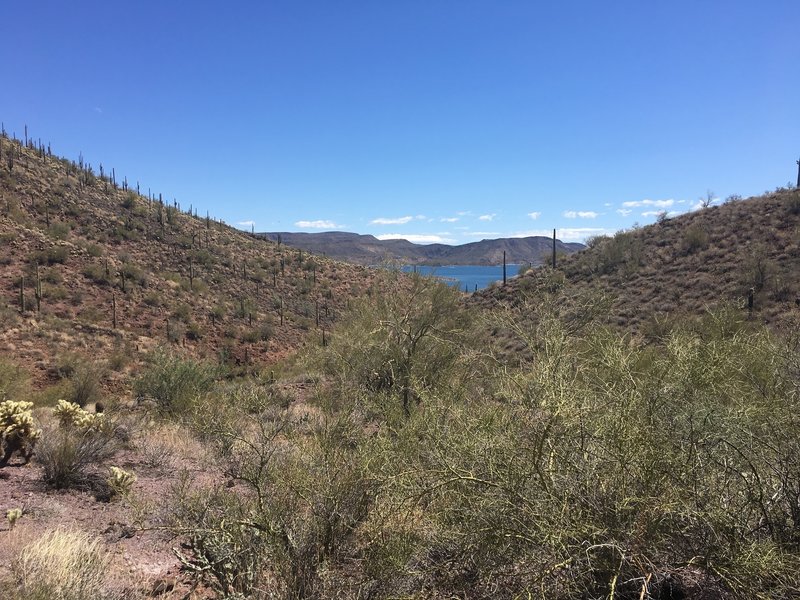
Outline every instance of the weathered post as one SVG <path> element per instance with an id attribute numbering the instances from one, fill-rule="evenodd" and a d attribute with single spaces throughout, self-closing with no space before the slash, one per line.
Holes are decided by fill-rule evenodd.
<path id="1" fill-rule="evenodd" d="M 503 286 L 506 286 L 507 280 L 506 256 L 506 251 L 504 249 L 503 254 Z"/>
<path id="2" fill-rule="evenodd" d="M 554 229 L 553 232 L 552 256 L 552 266 L 554 270 L 556 267 L 556 229 Z"/>

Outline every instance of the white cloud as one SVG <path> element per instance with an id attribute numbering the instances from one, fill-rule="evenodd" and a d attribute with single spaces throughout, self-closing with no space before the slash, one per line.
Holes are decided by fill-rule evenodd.
<path id="1" fill-rule="evenodd" d="M 496 213 L 491 213 L 493 214 L 485 214 L 478 217 L 479 221 L 491 221 L 496 217 Z"/>
<path id="2" fill-rule="evenodd" d="M 532 219 L 535 220 L 539 218 L 541 216 L 541 212 L 535 211 L 537 212 L 531 212 L 526 214 Z"/>
<path id="3" fill-rule="evenodd" d="M 697 211 L 703 208 L 703 204 L 702 200 L 698 200 L 692 204 L 691 205 L 688 210 L 691 212 Z"/>
<path id="4" fill-rule="evenodd" d="M 563 242 L 584 242 L 587 238 L 598 235 L 613 234 L 612 230 L 601 228 L 563 228 L 556 231 L 556 237 Z M 548 230 L 533 230 L 518 232 L 507 236 L 516 238 L 536 236 L 540 236 L 552 238 L 552 229 Z"/>
<path id="5" fill-rule="evenodd" d="M 605 204 L 604 202 L 604 207 L 609 208 L 613 206 L 612 203 L 608 202 L 606 202 Z"/>
<path id="6" fill-rule="evenodd" d="M 241 221 L 236 224 L 242 227 L 246 227 L 249 228 L 254 226 L 255 225 L 255 221 L 249 220 L 245 221 Z"/>
<path id="7" fill-rule="evenodd" d="M 459 221 L 459 217 L 445 217 L 440 219 L 441 222 L 453 223 Z"/>
<path id="8" fill-rule="evenodd" d="M 599 216 L 599 213 L 592 211 L 578 211 L 571 210 L 567 211 L 564 211 L 563 216 L 570 219 L 579 218 L 593 219 Z"/>
<path id="9" fill-rule="evenodd" d="M 434 234 L 408 234 L 395 233 L 391 234 L 382 234 L 375 237 L 380 240 L 404 239 L 412 243 L 425 244 L 437 243 L 450 244 L 455 243 L 454 239 L 449 238 Z"/>
<path id="10" fill-rule="evenodd" d="M 473 212 L 469 211 L 458 211 L 456 214 L 459 216 L 463 217 L 464 216 L 471 216 Z"/>
<path id="11" fill-rule="evenodd" d="M 372 220 L 369 224 L 380 225 L 394 225 L 405 224 L 413 220 L 413 216 L 405 216 L 398 218 L 377 218 Z"/>
<path id="12" fill-rule="evenodd" d="M 465 236 L 472 237 L 491 238 L 495 238 L 501 235 L 500 232 L 486 232 L 477 231 L 473 232 L 468 232 L 464 233 Z"/>
<path id="13" fill-rule="evenodd" d="M 641 213 L 641 216 L 646 217 L 652 217 L 659 216 L 664 211 L 646 211 Z"/>
<path id="14" fill-rule="evenodd" d="M 673 205 L 675 202 L 673 199 L 659 200 L 644 199 L 639 201 L 631 201 L 623 202 L 622 206 L 628 208 L 641 207 L 646 207 L 667 208 Z"/>
<path id="15" fill-rule="evenodd" d="M 330 220 L 315 220 L 311 221 L 307 220 L 302 220 L 294 223 L 297 227 L 301 228 L 322 229 L 340 229 L 343 227 Z"/>
<path id="16" fill-rule="evenodd" d="M 618 209 L 615 211 L 624 217 L 625 217 L 629 216 L 633 211 L 630 209 Z"/>

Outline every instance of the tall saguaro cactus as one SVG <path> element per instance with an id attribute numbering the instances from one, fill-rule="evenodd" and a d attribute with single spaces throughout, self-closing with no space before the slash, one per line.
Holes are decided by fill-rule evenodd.
<path id="1" fill-rule="evenodd" d="M 37 313 L 40 312 L 41 301 L 42 297 L 42 290 L 40 277 L 40 273 L 39 264 L 36 267 L 36 278 L 35 291 L 36 307 Z"/>

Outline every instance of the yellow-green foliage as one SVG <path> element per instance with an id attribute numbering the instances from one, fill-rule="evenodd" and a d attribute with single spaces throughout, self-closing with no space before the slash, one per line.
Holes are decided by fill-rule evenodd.
<path id="1" fill-rule="evenodd" d="M 95 413 L 91 413 L 83 409 L 77 404 L 63 400 L 59 400 L 57 406 L 54 410 L 54 414 L 58 417 L 62 425 L 66 427 L 74 427 L 81 430 L 88 431 L 92 430 L 96 431 L 102 429 L 105 425 L 105 420 L 103 414 Z"/>
<path id="2" fill-rule="evenodd" d="M 117 495 L 126 495 L 130 492 L 133 485 L 137 479 L 135 474 L 126 471 L 121 468 L 114 466 L 110 466 L 110 475 L 106 481 L 116 496 Z"/>
<path id="3" fill-rule="evenodd" d="M 6 517 L 9 524 L 9 528 L 13 529 L 17 521 L 22 517 L 23 513 L 22 508 L 15 508 L 13 509 L 9 509 L 6 513 Z"/>
<path id="4" fill-rule="evenodd" d="M 2 427 L 2 437 L 7 438 L 16 437 L 34 440 L 38 439 L 41 434 L 41 430 L 36 429 L 31 412 L 33 406 L 33 402 L 19 401 L 5 401 L 0 404 L 0 427 Z"/>
<path id="5" fill-rule="evenodd" d="M 0 403 L 0 441 L 3 447 L 3 455 L 0 459 L 0 466 L 4 465 L 15 451 L 21 451 L 27 461 L 32 453 L 33 447 L 41 435 L 41 430 L 36 427 L 31 412 L 33 406 L 32 402 L 7 400 Z"/>

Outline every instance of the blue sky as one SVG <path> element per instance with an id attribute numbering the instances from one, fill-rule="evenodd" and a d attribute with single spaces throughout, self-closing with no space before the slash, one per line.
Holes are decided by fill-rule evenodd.
<path id="1" fill-rule="evenodd" d="M 797 0 L 549 2 L 447 0 L 227 2 L 37 0 L 1 4 L 4 55 L 0 115 L 6 129 L 51 142 L 55 152 L 115 170 L 130 181 L 247 229 L 252 222 L 257 231 L 316 231 L 338 229 L 429 242 L 462 243 L 486 238 L 542 234 L 557 228 L 561 239 L 570 241 L 654 221 L 659 211 L 684 212 L 710 191 L 718 198 L 759 194 L 795 180 L 800 147 L 800 5 Z"/>

